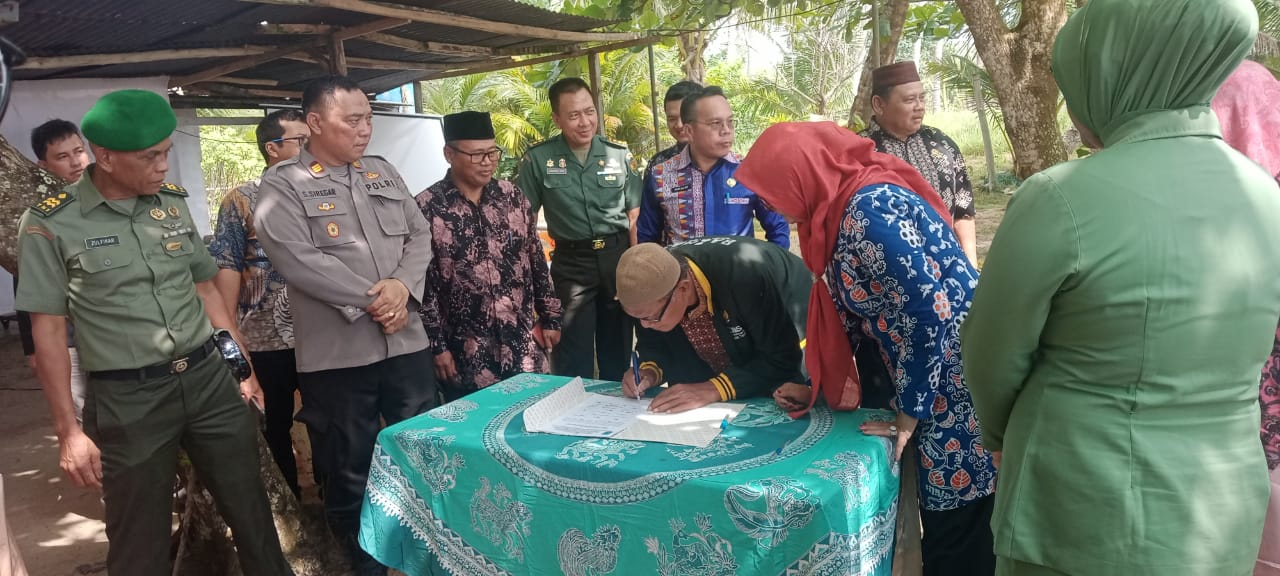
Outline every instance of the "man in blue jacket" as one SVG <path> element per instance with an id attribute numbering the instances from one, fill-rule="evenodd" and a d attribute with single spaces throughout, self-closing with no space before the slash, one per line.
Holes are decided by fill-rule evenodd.
<path id="1" fill-rule="evenodd" d="M 765 207 L 754 192 L 739 184 L 733 177 L 741 158 L 731 150 L 734 143 L 734 120 L 729 102 L 720 87 L 709 86 L 686 95 L 681 105 L 681 118 L 688 145 L 676 155 L 649 168 L 643 190 L 637 229 L 638 242 L 655 242 L 667 245 L 703 236 L 730 235 L 754 237 L 753 216 L 759 220 L 769 241 L 785 248 L 789 246 L 790 228 L 783 217 Z"/>

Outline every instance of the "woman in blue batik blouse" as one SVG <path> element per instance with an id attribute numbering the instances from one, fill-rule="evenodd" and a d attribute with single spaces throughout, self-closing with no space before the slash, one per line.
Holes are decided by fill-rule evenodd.
<path id="1" fill-rule="evenodd" d="M 961 367 L 958 329 L 971 303 L 978 275 L 959 245 L 941 197 L 906 162 L 876 152 L 873 142 L 828 122 L 777 124 L 765 131 L 737 172 L 737 179 L 778 212 L 797 222 L 805 262 L 812 272 L 825 277 L 825 282 L 815 282 L 810 302 L 806 360 L 815 388 L 844 383 L 851 369 L 851 340 L 860 333 L 879 343 L 881 355 L 895 384 L 895 422 L 867 422 L 862 432 L 897 438 L 897 456 L 914 437 L 918 462 L 924 575 L 993 575 L 995 566 L 990 525 L 996 476 L 992 455 L 982 448 L 979 429 Z M 782 389 L 774 396 L 784 409 L 802 410 L 816 392 Z"/>

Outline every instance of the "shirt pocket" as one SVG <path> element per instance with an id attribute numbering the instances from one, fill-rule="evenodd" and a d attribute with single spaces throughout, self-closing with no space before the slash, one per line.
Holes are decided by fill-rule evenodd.
<path id="1" fill-rule="evenodd" d="M 305 203 L 304 207 L 308 220 L 314 247 L 327 247 L 353 243 L 355 239 L 348 214 L 349 210 L 346 203 L 333 200 L 310 200 Z"/>
<path id="2" fill-rule="evenodd" d="M 626 179 L 626 174 L 620 170 L 604 170 L 597 173 L 597 185 L 602 188 L 616 189 L 622 187 Z"/>
<path id="3" fill-rule="evenodd" d="M 190 237 L 186 235 L 166 239 L 161 241 L 161 247 L 163 252 L 170 257 L 175 258 L 188 256 L 192 254 L 194 250 L 192 241 Z"/>
<path id="4" fill-rule="evenodd" d="M 371 203 L 375 216 L 384 235 L 389 236 L 402 236 L 409 234 L 406 215 L 406 207 L 404 203 L 410 201 L 396 190 L 371 190 L 369 193 L 373 200 Z"/>
<path id="5" fill-rule="evenodd" d="M 566 170 L 566 173 L 554 174 L 550 174 L 544 173 L 542 179 L 543 186 L 548 189 L 560 189 L 569 187 L 572 183 L 572 181 Z"/>
<path id="6" fill-rule="evenodd" d="M 96 274 L 123 269 L 133 262 L 134 254 L 122 246 L 102 248 L 85 251 L 75 257 L 80 269 L 87 274 Z"/>

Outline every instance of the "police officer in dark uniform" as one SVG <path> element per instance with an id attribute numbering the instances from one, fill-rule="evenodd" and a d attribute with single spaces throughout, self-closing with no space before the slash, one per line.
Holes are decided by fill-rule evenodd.
<path id="1" fill-rule="evenodd" d="M 106 95 L 85 115 L 81 126 L 97 160 L 77 183 L 52 191 L 24 214 L 20 224 L 20 274 L 17 307 L 31 313 L 40 379 L 52 411 L 64 471 L 76 485 L 103 487 L 109 548 L 107 563 L 111 575 L 166 576 L 170 573 L 169 548 L 173 483 L 180 446 L 185 449 L 232 531 L 245 575 L 292 574 L 281 551 L 259 470 L 257 428 L 248 400 L 261 404 L 263 394 L 252 375 L 238 385 L 213 340 L 216 328 L 241 342 L 235 325 L 212 282 L 218 268 L 202 244 L 180 187 L 163 183 L 176 117 L 165 98 L 147 90 L 123 90 Z M 70 389 L 71 364 L 65 341 L 67 317 L 75 322 L 81 365 L 89 377 L 83 428 L 76 422 Z"/>
<path id="2" fill-rule="evenodd" d="M 600 378 L 612 380 L 621 378 L 629 363 L 633 323 L 616 301 L 616 268 L 622 253 L 636 241 L 636 220 L 639 214 L 641 182 L 625 145 L 612 143 L 597 134 L 598 116 L 591 89 L 581 78 L 571 77 L 556 82 L 549 90 L 554 120 L 562 133 L 530 148 L 522 159 L 515 182 L 528 197 L 534 214 L 543 207 L 549 232 L 555 243 L 551 272 L 556 294 L 565 310 L 560 344 L 553 350 L 553 371 L 559 375 L 593 377 L 597 363 Z"/>

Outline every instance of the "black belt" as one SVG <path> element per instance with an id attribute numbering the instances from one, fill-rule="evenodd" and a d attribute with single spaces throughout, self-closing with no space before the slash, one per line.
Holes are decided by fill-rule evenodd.
<path id="1" fill-rule="evenodd" d="M 216 350 L 216 347 L 212 340 L 207 340 L 205 344 L 183 357 L 159 364 L 136 369 L 126 369 L 89 372 L 89 378 L 109 380 L 145 380 L 163 377 L 173 374 L 180 374 L 199 363 Z"/>
<path id="2" fill-rule="evenodd" d="M 628 230 L 600 238 L 581 240 L 555 240 L 555 250 L 569 250 L 596 251 L 615 247 L 622 244 L 629 244 L 630 239 Z"/>

